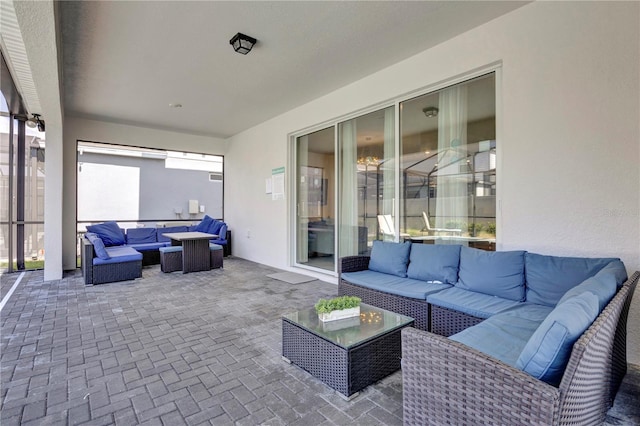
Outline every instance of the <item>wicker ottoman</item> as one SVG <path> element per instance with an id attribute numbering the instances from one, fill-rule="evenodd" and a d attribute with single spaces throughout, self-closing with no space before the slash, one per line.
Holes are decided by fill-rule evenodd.
<path id="1" fill-rule="evenodd" d="M 211 269 L 223 268 L 223 246 L 216 244 L 210 243 L 210 257 Z"/>
<path id="2" fill-rule="evenodd" d="M 171 272 L 177 271 L 181 271 L 183 263 L 182 260 L 182 246 L 170 246 L 159 248 L 160 258 L 161 271 L 166 273 Z"/>

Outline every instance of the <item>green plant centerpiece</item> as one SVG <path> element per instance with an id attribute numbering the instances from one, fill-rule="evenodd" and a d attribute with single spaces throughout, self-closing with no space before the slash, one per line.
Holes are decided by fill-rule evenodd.
<path id="1" fill-rule="evenodd" d="M 360 308 L 361 298 L 354 296 L 340 296 L 330 299 L 320 299 L 315 305 L 315 309 L 321 321 L 330 321 L 353 317 L 360 315 Z"/>

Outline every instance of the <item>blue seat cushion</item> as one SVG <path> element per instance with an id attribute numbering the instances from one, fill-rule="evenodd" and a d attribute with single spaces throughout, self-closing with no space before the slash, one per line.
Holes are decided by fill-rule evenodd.
<path id="1" fill-rule="evenodd" d="M 93 265 L 98 265 L 129 262 L 140 261 L 142 260 L 142 254 L 134 249 L 130 247 L 122 246 L 113 246 L 111 247 L 107 247 L 106 249 L 110 257 L 109 259 L 101 259 L 97 257 L 93 259 Z"/>
<path id="2" fill-rule="evenodd" d="M 557 386 L 561 380 L 570 357 L 574 343 L 594 321 L 598 314 L 598 298 L 590 292 L 584 292 L 557 305 L 535 331 L 525 346 L 516 363 L 516 367 L 541 380 L 553 385 Z"/>
<path id="3" fill-rule="evenodd" d="M 136 244 L 153 243 L 157 242 L 157 228 L 129 228 L 126 232 L 126 240 L 128 245 Z"/>
<path id="4" fill-rule="evenodd" d="M 163 234 L 167 233 L 171 233 L 188 232 L 188 227 L 186 226 L 175 226 L 173 227 L 159 228 L 157 231 L 157 241 L 160 242 L 169 242 L 171 241 L 167 236 L 166 238 Z"/>
<path id="5" fill-rule="evenodd" d="M 161 247 L 160 246 L 159 251 L 165 253 L 177 252 L 181 252 L 183 249 L 183 247 L 182 246 L 164 246 L 166 247 Z"/>
<path id="6" fill-rule="evenodd" d="M 223 247 L 221 245 L 213 243 L 210 243 L 209 248 L 210 246 L 210 251 L 224 250 L 223 249 Z"/>
<path id="7" fill-rule="evenodd" d="M 379 272 L 395 275 L 399 277 L 407 277 L 407 265 L 409 261 L 409 255 L 411 247 L 411 242 L 400 243 L 390 242 L 385 242 L 378 240 L 374 240 L 371 252 L 369 266 L 369 270 Z"/>
<path id="8" fill-rule="evenodd" d="M 428 282 L 406 278 L 402 278 L 394 275 L 368 270 L 363 271 L 342 273 L 341 278 L 351 283 L 375 290 L 410 298 L 424 300 L 427 295 L 452 287 L 448 284 Z"/>
<path id="9" fill-rule="evenodd" d="M 125 239 L 125 235 L 123 231 L 117 224 L 115 221 L 110 221 L 99 224 L 93 225 L 88 225 L 87 228 L 88 231 L 96 234 L 101 238 L 103 242 L 106 247 L 112 246 L 123 245 L 126 243 Z"/>
<path id="10" fill-rule="evenodd" d="M 460 256 L 459 278 L 455 286 L 461 289 L 469 290 L 516 301 L 525 301 L 524 251 L 512 251 L 492 252 L 462 246 Z"/>
<path id="11" fill-rule="evenodd" d="M 551 312 L 552 308 L 540 305 L 533 305 L 525 303 L 494 315 L 474 326 L 468 328 L 450 337 L 450 339 L 464 344 L 493 357 L 514 367 L 523 349 L 528 341 L 547 315 Z"/>
<path id="12" fill-rule="evenodd" d="M 162 247 L 165 247 L 166 243 L 162 242 L 153 242 L 155 243 L 133 244 L 128 244 L 125 246 L 130 247 L 131 247 L 138 251 L 144 251 L 157 250 Z"/>
<path id="13" fill-rule="evenodd" d="M 427 296 L 427 302 L 445 308 L 456 310 L 478 318 L 487 318 L 505 310 L 517 306 L 522 303 L 513 300 L 462 289 L 457 287 L 453 287 Z"/>
<path id="14" fill-rule="evenodd" d="M 414 279 L 428 281 L 438 281 L 450 284 L 455 284 L 458 279 L 458 271 L 460 259 L 460 245 L 420 244 L 413 243 L 410 252 L 409 264 L 407 270 L 407 277 Z"/>
<path id="15" fill-rule="evenodd" d="M 207 233 L 210 227 L 213 223 L 214 219 L 207 215 L 205 215 L 201 221 L 201 222 L 196 225 L 195 231 L 198 232 L 202 232 Z"/>
<path id="16" fill-rule="evenodd" d="M 526 288 L 526 302 L 555 306 L 564 294 L 571 288 L 576 286 L 588 278 L 593 276 L 611 262 L 620 259 L 608 258 L 590 258 L 547 256 L 528 252 L 525 257 Z"/>
<path id="17" fill-rule="evenodd" d="M 110 258 L 110 257 L 101 238 L 97 234 L 90 232 L 86 232 L 85 236 L 92 244 L 97 257 L 105 260 Z"/>

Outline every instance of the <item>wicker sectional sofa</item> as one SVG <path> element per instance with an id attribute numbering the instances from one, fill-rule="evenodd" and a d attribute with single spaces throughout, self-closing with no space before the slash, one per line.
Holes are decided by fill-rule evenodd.
<path id="1" fill-rule="evenodd" d="M 358 295 L 364 302 L 416 318 L 416 327 L 403 332 L 403 375 L 404 419 L 406 424 L 594 424 L 602 421 L 626 371 L 626 321 L 629 304 L 638 279 L 638 272 L 629 280 L 621 260 L 612 258 L 580 258 L 545 256 L 522 251 L 488 252 L 457 246 L 434 246 L 375 242 L 370 256 L 353 256 L 341 259 L 339 294 Z"/>

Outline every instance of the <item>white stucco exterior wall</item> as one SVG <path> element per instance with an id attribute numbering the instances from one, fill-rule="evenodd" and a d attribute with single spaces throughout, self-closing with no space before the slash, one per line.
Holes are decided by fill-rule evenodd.
<path id="1" fill-rule="evenodd" d="M 290 254 L 288 216 L 292 195 L 289 190 L 285 201 L 272 201 L 263 189 L 273 167 L 287 166 L 287 179 L 291 174 L 287 154 L 289 133 L 425 88 L 432 87 L 491 64 L 501 63 L 501 78 L 498 105 L 500 223 L 498 228 L 499 248 L 503 250 L 521 249 L 549 255 L 621 257 L 630 272 L 640 269 L 640 35 L 640 2 L 535 2 L 381 71 L 230 138 L 226 158 L 225 192 L 226 218 L 234 232 L 233 255 L 288 270 Z M 640 365 L 640 301 L 636 295 L 629 318 L 629 361 Z"/>

